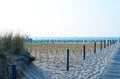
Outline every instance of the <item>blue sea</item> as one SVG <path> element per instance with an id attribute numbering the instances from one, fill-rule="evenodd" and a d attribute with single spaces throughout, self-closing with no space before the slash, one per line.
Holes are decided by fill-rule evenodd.
<path id="1" fill-rule="evenodd" d="M 114 39 L 115 40 L 120 39 L 120 37 L 32 37 L 32 38 L 37 40 L 42 39 L 50 39 L 63 40 L 70 40 L 68 39 L 74 40 L 78 39 L 89 40 L 93 40 L 91 39 L 98 40 L 108 40 L 112 39 L 110 40 Z"/>
<path id="2" fill-rule="evenodd" d="M 101 41 L 108 41 L 109 40 L 120 41 L 120 37 L 33 37 L 31 38 L 35 41 L 42 42 L 88 42 Z"/>

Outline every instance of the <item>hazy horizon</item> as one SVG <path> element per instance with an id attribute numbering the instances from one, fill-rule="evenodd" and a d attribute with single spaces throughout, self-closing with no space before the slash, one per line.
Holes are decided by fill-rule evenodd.
<path id="1" fill-rule="evenodd" d="M 32 37 L 119 37 L 120 35 L 120 30 L 119 32 L 120 26 L 120 0 L 1 0 L 0 3 L 0 33 L 3 32 L 7 32 L 11 31 L 15 32 L 19 32 L 23 34 L 26 34 Z"/>

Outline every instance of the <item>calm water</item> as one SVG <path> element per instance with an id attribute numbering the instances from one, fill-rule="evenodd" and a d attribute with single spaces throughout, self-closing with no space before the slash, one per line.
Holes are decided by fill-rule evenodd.
<path id="1" fill-rule="evenodd" d="M 119 39 L 120 37 L 32 37 L 35 39 Z"/>
<path id="2" fill-rule="evenodd" d="M 115 40 L 119 41 L 120 39 L 120 37 L 32 37 L 33 40 L 47 40 L 45 41 L 50 40 L 55 40 L 53 41 L 58 40 L 60 41 L 61 39 L 61 41 L 66 40 L 66 41 L 71 40 L 72 42 L 72 40 L 85 41 L 99 41 L 103 40 L 101 41 L 106 40 L 106 41 L 109 40 Z"/>

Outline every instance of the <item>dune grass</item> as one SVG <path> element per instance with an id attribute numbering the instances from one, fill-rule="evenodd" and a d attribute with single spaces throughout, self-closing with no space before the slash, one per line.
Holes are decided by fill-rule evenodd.
<path id="1" fill-rule="evenodd" d="M 16 60 L 15 59 L 16 55 L 18 55 L 22 53 L 21 51 L 25 51 L 24 48 L 24 37 L 21 35 L 19 34 L 8 33 L 1 35 L 0 36 L 0 79 L 11 79 L 11 71 L 12 73 L 11 68 L 12 64 L 14 64 Z M 4 74 L 2 73 L 4 70 Z M 17 79 L 19 79 L 18 77 Z"/>
<path id="2" fill-rule="evenodd" d="M 24 49 L 24 37 L 18 34 L 14 35 L 13 33 L 7 33 L 9 34 L 2 35 L 0 38 L 0 52 L 1 56 L 0 54 L 1 58 L 4 54 L 4 52 L 8 53 L 9 54 L 17 54 L 15 55 L 20 54 L 20 51 Z"/>

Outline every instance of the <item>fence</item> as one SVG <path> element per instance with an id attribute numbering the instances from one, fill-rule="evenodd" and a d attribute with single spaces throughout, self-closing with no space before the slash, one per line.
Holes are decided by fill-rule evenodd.
<path id="1" fill-rule="evenodd" d="M 74 53 L 75 54 L 74 52 L 70 52 L 70 49 L 68 49 L 66 50 L 66 53 L 64 53 L 64 57 L 66 56 L 66 64 L 64 63 L 64 65 L 66 65 L 66 70 L 69 71 L 69 68 L 71 65 L 70 64 L 71 64 L 71 60 L 70 60 L 71 58 L 70 57 L 72 57 L 74 55 L 70 56 L 71 55 L 71 53 Z M 16 70 L 16 65 L 12 65 L 12 79 L 16 79 L 16 71 L 18 71 Z M 83 59 L 82 60 L 86 60 L 86 45 L 85 44 L 83 45 Z M 93 48 L 94 48 L 93 50 L 94 50 L 94 53 L 96 53 L 96 42 L 93 43 Z M 46 51 L 47 54 L 46 56 L 47 58 L 46 61 L 50 61 L 50 59 L 49 56 L 50 54 L 48 54 L 48 51 Z M 116 43 L 115 42 L 113 42 L 112 41 L 110 42 L 109 40 L 107 44 L 110 44 L 108 46 L 110 46 Z M 102 50 L 103 48 L 102 42 L 101 41 L 99 45 L 100 45 L 100 50 Z M 60 55 L 62 55 L 62 54 L 59 54 L 59 52 L 55 52 L 56 54 L 59 54 L 58 56 L 60 58 Z M 106 48 L 106 42 L 104 41 L 104 48 Z M 55 56 L 55 59 L 57 59 L 57 56 Z M 51 64 L 47 62 L 47 64 Z M 61 61 L 60 59 L 58 60 Z M 33 55 L 35 55 L 35 53 Z M 52 56 L 53 54 L 51 54 Z M 41 58 L 42 56 L 40 56 Z M 39 62 L 40 63 L 41 61 Z M 60 62 L 63 63 L 63 62 Z M 76 56 L 78 55 L 78 54 Z M 36 52 L 36 51 L 35 52 Z M 39 54 L 40 55 L 40 54 Z M 65 58 L 64 58 L 65 59 Z M 55 62 L 54 62 L 55 63 Z M 59 63 L 60 64 L 60 63 Z"/>
<path id="2" fill-rule="evenodd" d="M 35 57 L 37 61 L 36 63 L 42 67 L 48 68 L 53 67 L 58 67 L 62 70 L 66 70 L 66 64 L 67 63 L 67 67 L 69 66 L 73 66 L 75 63 L 80 61 L 81 60 L 85 60 L 86 58 L 86 53 L 93 53 L 91 52 L 96 53 L 98 51 L 100 51 L 107 47 L 108 47 L 116 42 L 112 41 L 104 41 L 106 40 L 98 42 L 84 43 L 61 43 L 57 44 L 59 43 L 51 44 L 37 44 L 33 45 L 29 46 L 31 45 L 26 46 L 26 47 L 33 56 L 35 56 Z M 67 69 L 68 70 L 70 69 L 68 68 Z M 67 50 L 67 54 L 66 53 Z M 69 50 L 69 53 L 68 52 Z M 69 57 L 68 55 L 69 54 Z M 66 60 L 68 61 L 65 61 Z M 69 60 L 69 63 L 68 62 Z"/>

